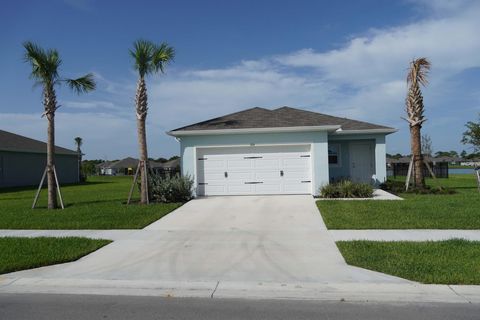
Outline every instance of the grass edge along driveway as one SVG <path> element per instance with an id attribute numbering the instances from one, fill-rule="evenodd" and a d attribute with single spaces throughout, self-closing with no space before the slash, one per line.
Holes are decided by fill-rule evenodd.
<path id="1" fill-rule="evenodd" d="M 445 186 L 455 190 L 457 194 L 437 195 L 400 194 L 405 200 L 394 201 L 386 200 L 345 201 L 333 200 L 325 200 L 317 201 L 317 205 L 328 229 L 471 229 L 480 229 L 480 197 L 474 175 L 452 175 L 447 179 L 427 179 L 428 184 L 434 186 Z"/>
<path id="2" fill-rule="evenodd" d="M 475 285 L 480 285 L 480 241 L 470 241 L 462 239 L 453 239 L 442 241 L 424 241 L 420 242 L 400 241 L 396 242 L 359 240 L 355 241 L 336 241 L 337 246 L 348 264 L 359 267 L 392 275 L 426 284 Z"/>
<path id="3" fill-rule="evenodd" d="M 44 237 L 31 238 L 11 237 L 0 237 L 0 274 L 35 268 L 50 265 L 74 261 L 110 243 L 110 240 L 82 238 L 78 237 L 66 237 L 62 238 Z"/>

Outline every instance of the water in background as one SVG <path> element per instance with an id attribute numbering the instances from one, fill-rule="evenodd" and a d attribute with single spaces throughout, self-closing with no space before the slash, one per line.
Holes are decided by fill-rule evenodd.
<path id="1" fill-rule="evenodd" d="M 474 169 L 472 168 L 449 168 L 449 174 L 474 174 Z"/>

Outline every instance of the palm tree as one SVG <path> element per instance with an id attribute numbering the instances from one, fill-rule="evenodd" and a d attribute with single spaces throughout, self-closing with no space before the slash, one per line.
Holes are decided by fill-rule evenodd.
<path id="1" fill-rule="evenodd" d="M 136 98 L 135 102 L 136 106 L 137 125 L 140 166 L 148 166 L 148 158 L 146 136 L 146 128 L 145 126 L 148 108 L 147 103 L 147 91 L 145 79 L 147 75 L 159 72 L 164 73 L 165 66 L 174 59 L 175 53 L 174 48 L 164 42 L 158 45 L 146 40 L 137 40 L 134 44 L 133 48 L 129 51 L 134 60 L 134 68 L 138 71 L 139 77 L 137 84 Z M 144 204 L 148 203 L 147 170 L 149 168 L 141 167 L 141 198 L 140 203 Z"/>
<path id="2" fill-rule="evenodd" d="M 24 59 L 32 68 L 30 76 L 37 85 L 41 85 L 43 90 L 43 98 L 44 112 L 42 116 L 46 117 L 48 123 L 47 156 L 47 174 L 48 196 L 48 208 L 53 209 L 57 208 L 57 194 L 54 171 L 55 159 L 55 127 L 54 123 L 55 113 L 58 108 L 56 97 L 55 86 L 65 83 L 73 91 L 78 94 L 88 92 L 95 89 L 95 82 L 92 74 L 88 74 L 82 77 L 75 79 L 71 79 L 61 78 L 59 74 L 59 68 L 62 62 L 56 49 L 51 49 L 46 50 L 32 42 L 25 42 L 23 44 L 25 51 Z"/>
<path id="3" fill-rule="evenodd" d="M 424 116 L 424 106 L 422 93 L 420 89 L 420 85 L 426 86 L 428 82 L 427 79 L 428 72 L 431 66 L 430 62 L 425 58 L 419 58 L 413 60 L 410 64 L 409 71 L 407 77 L 408 92 L 406 100 L 406 107 L 407 117 L 406 119 L 409 123 L 411 138 L 411 150 L 413 158 L 414 177 L 413 182 L 414 185 L 419 188 L 425 188 L 425 182 L 423 172 L 423 159 L 421 143 L 421 130 L 422 124 L 427 120 Z"/>
<path id="4" fill-rule="evenodd" d="M 77 147 L 78 159 L 78 167 L 79 181 L 81 181 L 82 177 L 82 169 L 81 171 L 82 163 L 82 154 L 81 147 L 83 143 L 83 141 L 81 137 L 75 137 L 74 140 Z"/>

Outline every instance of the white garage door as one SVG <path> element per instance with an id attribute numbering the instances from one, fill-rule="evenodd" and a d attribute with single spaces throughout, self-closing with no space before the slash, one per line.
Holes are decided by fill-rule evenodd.
<path id="1" fill-rule="evenodd" d="M 197 149 L 197 195 L 243 195 L 266 194 L 311 194 L 311 157 L 309 145 L 296 145 L 294 146 L 266 146 L 244 147 L 202 148 Z"/>

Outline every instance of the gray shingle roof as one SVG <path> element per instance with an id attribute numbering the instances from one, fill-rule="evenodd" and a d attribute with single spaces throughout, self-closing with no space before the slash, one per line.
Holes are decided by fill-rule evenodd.
<path id="1" fill-rule="evenodd" d="M 0 130 L 0 150 L 3 151 L 17 152 L 40 153 L 46 153 L 47 148 L 47 144 L 44 142 L 29 138 L 16 134 L 6 131 Z M 56 154 L 78 155 L 76 151 L 56 146 L 55 151 Z"/>
<path id="2" fill-rule="evenodd" d="M 136 168 L 138 164 L 139 160 L 131 157 L 126 157 L 128 158 L 125 158 L 116 162 L 110 164 L 109 168 L 119 169 L 128 168 Z"/>
<path id="3" fill-rule="evenodd" d="M 337 117 L 319 113 L 284 106 L 273 110 L 257 107 L 226 115 L 172 130 L 172 133 L 180 131 L 202 130 L 237 129 L 260 128 L 296 127 L 307 126 L 341 125 L 342 130 L 395 129 L 388 127 L 374 124 L 350 119 Z"/>

